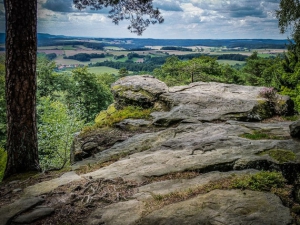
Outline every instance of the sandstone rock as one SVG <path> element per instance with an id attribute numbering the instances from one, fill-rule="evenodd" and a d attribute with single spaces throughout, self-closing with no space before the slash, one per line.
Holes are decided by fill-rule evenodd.
<path id="1" fill-rule="evenodd" d="M 24 195 L 27 196 L 38 196 L 49 192 L 62 185 L 67 184 L 73 181 L 76 181 L 82 179 L 81 177 L 77 175 L 73 170 L 72 172 L 68 172 L 62 175 L 61 177 L 35 184 L 36 185 L 30 186 L 24 189 Z"/>
<path id="2" fill-rule="evenodd" d="M 300 154 L 299 143 L 292 139 L 251 140 L 239 136 L 245 133 L 251 133 L 255 130 L 260 130 L 267 131 L 271 134 L 277 134 L 280 129 L 283 137 L 287 136 L 290 122 L 283 122 L 270 124 L 262 123 L 251 123 L 243 122 L 229 121 L 225 123 L 213 123 L 183 124 L 175 128 L 169 128 L 160 132 L 137 135 L 96 155 L 95 162 L 99 161 L 111 154 L 111 155 L 124 152 L 127 157 L 100 170 L 89 173 L 83 176 L 91 176 L 97 178 L 111 178 L 122 177 L 126 179 L 143 180 L 143 177 L 152 176 L 158 176 L 173 172 L 195 170 L 202 172 L 240 170 L 251 168 L 267 170 L 273 168 L 279 168 L 280 163 L 268 155 L 259 155 L 264 151 L 272 149 L 284 149 L 292 151 L 296 154 Z M 299 163 L 299 157 L 296 161 Z"/>
<path id="3" fill-rule="evenodd" d="M 245 225 L 251 224 L 256 225 L 268 224 L 279 225 L 287 225 L 291 223 L 292 219 L 289 212 L 289 209 L 283 206 L 280 199 L 273 194 L 269 193 L 256 192 L 247 190 L 242 191 L 238 190 L 215 190 L 206 194 L 198 196 L 192 199 L 182 202 L 169 205 L 159 210 L 153 212 L 140 220 L 138 224 L 145 225 L 162 225 L 185 224 L 193 225 L 202 224 L 216 224 Z"/>
<path id="4" fill-rule="evenodd" d="M 29 224 L 39 219 L 43 218 L 52 214 L 53 212 L 54 214 L 54 210 L 53 208 L 45 207 L 41 207 L 33 210 L 32 212 L 24 214 L 19 216 L 15 219 L 13 221 L 14 223 L 19 224 Z"/>
<path id="5" fill-rule="evenodd" d="M 0 225 L 4 225 L 8 224 L 8 220 L 9 221 L 15 216 L 27 210 L 32 208 L 37 205 L 45 201 L 43 199 L 39 197 L 31 197 L 29 198 L 22 198 L 8 205 L 2 206 L 0 209 Z"/>
<path id="6" fill-rule="evenodd" d="M 112 225 L 116 224 L 121 225 L 125 225 L 135 224 L 136 221 L 141 218 L 143 211 L 142 212 L 143 206 L 144 205 L 142 202 L 135 200 L 128 200 L 130 201 L 122 202 L 108 206 L 107 207 L 96 210 L 91 214 L 87 223 L 89 225 L 94 225 L 103 224 Z"/>
<path id="7" fill-rule="evenodd" d="M 300 120 L 294 122 L 289 126 L 290 130 L 290 135 L 295 138 L 298 138 L 299 140 L 300 136 Z"/>
<path id="8" fill-rule="evenodd" d="M 120 79 L 113 84 L 111 88 L 114 96 L 116 109 L 122 108 L 127 105 L 134 105 L 141 106 L 146 108 L 153 107 L 158 98 L 160 94 L 168 92 L 168 88 L 166 84 L 158 80 L 151 76 L 147 75 L 141 76 L 128 76 Z"/>
<path id="9" fill-rule="evenodd" d="M 161 112 L 152 114 L 155 118 L 154 123 L 158 125 L 167 126 L 170 124 L 182 121 L 193 120 L 203 121 L 224 120 L 235 119 L 233 120 L 254 121 L 259 121 L 271 117 L 275 114 L 274 109 L 267 99 L 261 98 L 258 93 L 264 88 L 260 87 L 244 86 L 211 82 L 207 83 L 203 82 L 191 83 L 190 85 L 170 88 L 168 93 L 160 94 L 160 100 L 171 107 L 169 112 Z M 281 103 L 284 106 L 288 109 L 290 109 L 289 105 L 291 100 L 287 97 L 283 97 Z"/>
<path id="10" fill-rule="evenodd" d="M 198 172 L 200 175 L 192 179 L 178 179 L 155 182 L 139 187 L 139 191 L 130 200 L 116 203 L 95 210 L 89 218 L 88 224 L 218 224 L 291 224 L 291 219 L 288 208 L 284 207 L 278 197 L 270 193 L 233 190 L 216 190 L 185 201 L 166 206 L 161 209 L 148 213 L 145 201 L 153 199 L 153 195 L 160 195 L 169 194 L 174 191 L 187 190 L 195 186 L 208 184 L 213 181 L 237 174 L 255 173 L 260 170 L 271 170 L 281 171 L 287 180 L 291 183 L 297 182 L 300 166 L 300 155 L 299 142 L 291 138 L 289 128 L 291 122 L 262 123 L 258 122 L 277 114 L 292 114 L 291 99 L 286 96 L 277 96 L 280 105 L 276 105 L 268 99 L 260 97 L 261 87 L 240 86 L 231 84 L 197 82 L 186 86 L 168 88 L 163 84 L 152 77 L 143 77 L 131 76 L 117 81 L 112 87 L 115 97 L 117 108 L 121 108 L 129 104 L 153 107 L 158 104 L 164 109 L 152 113 L 153 118 L 152 125 L 155 129 L 143 133 L 132 135 L 122 142 L 117 142 L 89 158 L 75 164 L 74 169 L 88 163 L 101 163 L 117 157 L 121 159 L 105 167 L 81 176 L 88 177 L 110 179 L 121 177 L 126 180 L 133 180 L 142 182 L 153 177 L 168 176 L 173 173 L 188 171 Z M 118 123 L 114 129 L 124 132 L 131 129 L 151 126 L 148 121 L 130 119 Z M 283 161 L 268 152 L 287 152 L 294 157 Z M 265 138 L 253 140 L 248 138 L 258 133 L 263 133 Z M 96 133 L 89 138 L 96 137 Z"/>

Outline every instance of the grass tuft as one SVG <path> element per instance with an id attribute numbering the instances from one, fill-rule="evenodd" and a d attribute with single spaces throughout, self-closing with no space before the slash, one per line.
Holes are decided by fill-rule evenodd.
<path id="1" fill-rule="evenodd" d="M 270 149 L 272 150 L 265 151 L 261 153 L 258 154 L 261 155 L 268 155 L 272 158 L 279 162 L 279 163 L 283 163 L 295 160 L 296 158 L 296 157 L 295 153 L 289 150 L 279 149 Z"/>
<path id="2" fill-rule="evenodd" d="M 271 139 L 278 140 L 283 140 L 288 138 L 284 137 L 273 135 L 269 133 L 268 133 L 265 131 L 258 131 L 256 130 L 251 133 L 246 133 L 239 136 L 241 137 L 253 140 Z"/>

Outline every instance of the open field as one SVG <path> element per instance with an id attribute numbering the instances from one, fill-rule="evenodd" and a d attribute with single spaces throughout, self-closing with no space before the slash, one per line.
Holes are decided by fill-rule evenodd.
<path id="1" fill-rule="evenodd" d="M 85 53 L 89 54 L 96 53 L 100 54 L 103 53 L 107 53 L 104 51 L 99 50 L 83 49 L 76 49 L 74 50 L 66 50 L 65 53 L 66 56 L 71 56 L 81 53 Z"/>
<path id="2" fill-rule="evenodd" d="M 150 48 L 150 50 L 134 51 L 126 50 L 121 47 L 114 46 L 110 46 L 107 41 L 101 42 L 109 45 L 103 48 L 106 50 L 95 50 L 86 47 L 82 44 L 76 45 L 71 45 L 66 42 L 66 45 L 46 46 L 38 48 L 38 52 L 43 52 L 47 54 L 52 53 L 56 53 L 58 57 L 54 61 L 59 65 L 74 65 L 78 64 L 82 65 L 87 66 L 92 63 L 102 62 L 106 61 L 119 62 L 124 62 L 128 60 L 127 55 L 130 53 L 136 53 L 140 55 L 155 57 L 159 57 L 177 55 L 177 56 L 191 54 L 200 53 L 212 56 L 230 54 L 238 54 L 250 56 L 254 51 L 258 52 L 259 57 L 267 57 L 274 56 L 285 51 L 284 49 L 252 49 L 250 50 L 246 48 L 231 48 L 221 47 L 195 46 L 183 47 L 192 49 L 194 51 L 166 50 L 159 50 L 164 46 L 145 46 L 146 48 Z M 81 62 L 76 60 L 68 59 L 63 59 L 63 56 L 72 56 L 81 53 L 85 53 L 89 54 L 94 53 L 98 54 L 107 53 L 111 55 L 104 58 L 94 58 L 89 61 L 85 62 Z M 117 74 L 118 70 L 112 68 L 104 67 L 92 67 L 88 70 L 94 73 L 113 73 Z M 242 65 L 246 62 L 241 61 L 229 60 L 218 60 L 218 62 L 223 64 L 234 65 L 238 64 Z M 142 61 L 142 59 L 136 58 L 132 58 L 133 62 Z M 124 55 L 125 57 L 118 59 L 114 59 L 114 56 L 120 56 Z M 101 41 L 90 40 L 91 42 L 95 42 L 100 43 Z M 83 42 L 87 42 L 88 40 L 83 40 Z"/>
<path id="3" fill-rule="evenodd" d="M 125 50 L 124 48 L 121 48 L 113 46 L 107 46 L 103 48 L 106 50 L 120 51 Z"/>
<path id="4" fill-rule="evenodd" d="M 227 64 L 231 66 L 234 65 L 238 64 L 242 65 L 246 63 L 245 61 L 241 61 L 229 60 L 217 60 L 218 63 L 223 64 Z"/>
<path id="5" fill-rule="evenodd" d="M 104 73 L 114 74 L 118 74 L 118 70 L 116 69 L 104 66 L 100 66 L 102 67 L 89 67 L 88 70 L 89 72 L 97 74 Z"/>
<path id="6" fill-rule="evenodd" d="M 81 62 L 76 60 L 68 59 L 64 59 L 63 56 L 58 56 L 58 57 L 53 60 L 57 63 L 55 64 L 62 65 L 73 65 L 78 64 L 87 65 L 92 62 Z"/>
<path id="7" fill-rule="evenodd" d="M 65 45 L 61 46 L 50 46 L 38 47 L 38 50 L 73 50 L 77 49 L 77 46 L 68 45 Z"/>
<path id="8" fill-rule="evenodd" d="M 43 49 L 40 50 L 39 48 L 38 53 L 43 53 L 47 54 L 54 53 L 59 56 L 60 55 L 64 55 L 65 53 L 65 51 L 63 50 L 59 50 L 51 49 L 53 50 L 46 49 L 48 50 L 41 50 Z"/>

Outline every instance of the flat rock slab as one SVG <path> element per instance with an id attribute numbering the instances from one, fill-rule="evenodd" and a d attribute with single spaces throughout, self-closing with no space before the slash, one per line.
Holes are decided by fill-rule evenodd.
<path id="1" fill-rule="evenodd" d="M 287 225 L 291 223 L 292 219 L 290 215 L 289 209 L 283 206 L 280 199 L 276 196 L 270 193 L 257 192 L 246 190 L 242 191 L 238 190 L 215 190 L 206 194 L 198 196 L 192 199 L 178 203 L 172 204 L 151 213 L 140 220 L 138 224 L 145 225 L 171 225 L 180 224 L 184 225 L 215 224 L 246 225 Z M 106 223 L 107 225 L 114 223 Z"/>
<path id="2" fill-rule="evenodd" d="M 43 199 L 39 197 L 34 197 L 32 198 L 22 198 L 16 201 L 11 204 L 3 206 L 0 209 L 0 225 L 5 225 L 14 217 L 19 214 L 28 210 L 45 201 Z"/>
<path id="3" fill-rule="evenodd" d="M 287 136 L 290 123 L 282 123 L 272 124 L 239 122 L 233 121 L 229 121 L 225 123 L 211 123 L 185 124 L 181 125 L 176 128 L 170 128 L 160 132 L 140 135 L 133 137 L 122 143 L 118 144 L 107 150 L 97 155 L 95 160 L 100 159 L 108 153 L 114 154 L 126 152 L 129 156 L 99 170 L 83 175 L 98 178 L 107 178 L 111 179 L 121 177 L 130 180 L 143 180 L 144 177 L 153 176 L 159 176 L 174 172 L 193 170 L 197 170 L 202 172 L 219 171 L 240 170 L 250 168 L 257 169 L 262 168 L 259 162 L 267 161 L 269 165 L 278 165 L 277 161 L 273 159 L 268 155 L 261 155 L 262 152 L 272 149 L 285 149 L 294 152 L 298 157 L 298 162 L 300 154 L 299 143 L 293 139 L 281 140 L 250 140 L 239 136 L 245 133 L 251 133 L 255 130 L 262 130 L 272 134 Z M 282 134 L 277 134 L 280 129 Z M 140 153 L 131 154 L 138 151 Z"/>
<path id="4" fill-rule="evenodd" d="M 87 222 L 88 225 L 97 225 L 101 224 L 112 225 L 124 225 L 135 224 L 135 222 L 141 218 L 144 208 L 144 203 L 140 201 L 136 200 L 129 200 L 129 201 L 117 203 L 94 211 L 89 217 L 88 221 Z"/>
<path id="5" fill-rule="evenodd" d="M 144 213 L 147 211 L 146 206 L 148 200 L 153 200 L 153 195 L 163 195 L 168 194 L 173 192 L 184 191 L 208 184 L 210 182 L 226 178 L 233 176 L 238 176 L 240 175 L 253 174 L 259 171 L 255 170 L 242 170 L 244 171 L 218 172 L 217 171 L 204 174 L 202 174 L 192 179 L 182 179 L 168 180 L 154 183 L 143 186 L 138 188 L 138 193 L 131 197 L 135 199 L 133 199 L 128 201 L 115 203 L 106 207 L 96 209 L 89 217 L 88 222 L 89 225 L 108 224 L 106 225 L 112 224 L 125 225 L 134 224 L 142 218 Z"/>
<path id="6" fill-rule="evenodd" d="M 24 195 L 27 196 L 38 196 L 49 192 L 62 185 L 68 184 L 68 183 L 82 179 L 82 178 L 73 171 L 72 172 L 68 172 L 64 174 L 60 177 L 52 180 L 42 182 L 26 188 L 25 190 L 24 188 Z"/>
<path id="7" fill-rule="evenodd" d="M 259 121 L 272 115 L 271 108 L 268 108 L 268 104 L 264 105 L 265 99 L 260 97 L 260 92 L 263 88 L 261 87 L 245 86 L 212 82 L 197 82 L 186 86 L 174 87 L 169 89 L 169 92 L 160 95 L 160 100 L 173 108 L 169 112 L 159 113 L 155 113 L 151 114 L 155 117 L 154 123 L 156 124 L 167 125 L 173 121 L 179 121 L 191 119 L 195 119 L 199 121 L 205 121 L 233 119 L 254 120 Z M 264 114 L 267 110 L 271 114 Z"/>
<path id="8" fill-rule="evenodd" d="M 43 218 L 52 214 L 53 212 L 54 214 L 54 208 L 44 207 L 41 207 L 34 209 L 32 212 L 18 216 L 17 218 L 13 220 L 14 223 L 19 224 L 29 224 L 39 219 Z"/>

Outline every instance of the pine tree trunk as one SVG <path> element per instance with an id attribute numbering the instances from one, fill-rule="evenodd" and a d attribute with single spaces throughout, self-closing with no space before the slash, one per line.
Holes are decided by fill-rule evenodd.
<path id="1" fill-rule="evenodd" d="M 7 135 L 7 148 L 8 156 L 6 169 L 4 179 L 14 174 L 30 171 L 40 171 L 38 156 L 37 134 L 36 117 L 36 66 L 37 40 L 37 0 L 28 0 L 24 1 L 18 0 L 5 0 L 6 22 L 6 89 L 8 134 Z"/>

